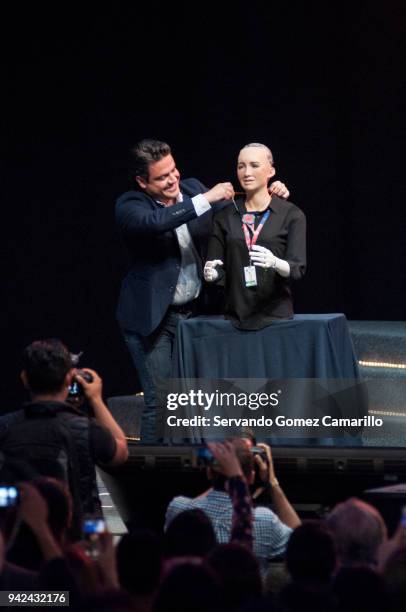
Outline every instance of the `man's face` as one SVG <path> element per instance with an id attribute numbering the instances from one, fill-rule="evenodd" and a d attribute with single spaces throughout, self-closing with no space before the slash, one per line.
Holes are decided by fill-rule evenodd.
<path id="1" fill-rule="evenodd" d="M 140 187 L 153 198 L 165 204 L 175 202 L 179 192 L 179 188 L 180 174 L 176 167 L 173 157 L 169 154 L 160 160 L 149 165 L 149 175 L 147 180 L 137 175 L 136 180 Z"/>
<path id="2" fill-rule="evenodd" d="M 237 173 L 239 181 L 245 192 L 255 191 L 267 185 L 270 178 L 275 174 L 275 170 L 269 161 L 266 150 L 260 147 L 246 147 L 240 151 L 237 166 Z"/>

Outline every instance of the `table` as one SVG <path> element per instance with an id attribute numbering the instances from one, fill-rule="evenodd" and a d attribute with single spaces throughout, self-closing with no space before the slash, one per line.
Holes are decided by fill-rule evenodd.
<path id="1" fill-rule="evenodd" d="M 239 331 L 225 317 L 203 316 L 180 320 L 174 354 L 173 379 L 193 380 L 246 379 L 249 385 L 249 379 L 291 380 L 284 395 L 289 409 L 289 416 L 296 417 L 313 415 L 315 404 L 320 414 L 333 414 L 338 417 L 361 417 L 367 414 L 367 402 L 364 386 L 360 384 L 360 375 L 345 315 L 341 313 L 296 315 L 290 320 L 280 320 L 259 331 Z M 358 431 L 352 430 L 351 435 L 357 436 L 362 427 Z M 314 436 L 307 428 L 306 437 Z M 322 435 L 326 439 L 326 429 Z"/>
<path id="2" fill-rule="evenodd" d="M 295 315 L 293 319 L 276 321 L 269 326 L 259 331 L 242 331 L 237 329 L 227 320 L 222 317 L 204 316 L 181 320 L 178 327 L 173 374 L 174 378 L 340 378 L 359 378 L 359 372 L 345 314 L 321 314 Z"/>

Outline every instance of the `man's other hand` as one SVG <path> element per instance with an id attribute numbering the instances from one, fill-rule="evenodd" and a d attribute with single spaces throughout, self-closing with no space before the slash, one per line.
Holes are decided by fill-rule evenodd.
<path id="1" fill-rule="evenodd" d="M 85 395 L 89 402 L 102 399 L 102 380 L 95 370 L 88 368 L 82 368 L 83 371 L 90 374 L 93 379 L 91 382 L 87 381 L 81 374 L 79 371 L 76 371 L 75 376 L 76 380 L 82 385 Z"/>
<path id="2" fill-rule="evenodd" d="M 289 197 L 290 193 L 288 189 L 284 183 L 280 181 L 276 181 L 272 183 L 271 184 L 269 190 L 269 194 L 277 196 L 283 199 L 287 199 Z"/>
<path id="3" fill-rule="evenodd" d="M 206 198 L 209 203 L 213 203 L 218 202 L 224 200 L 231 200 L 234 196 L 234 188 L 230 182 L 225 182 L 223 183 L 219 183 L 212 188 L 208 192 L 204 193 L 204 197 Z"/>

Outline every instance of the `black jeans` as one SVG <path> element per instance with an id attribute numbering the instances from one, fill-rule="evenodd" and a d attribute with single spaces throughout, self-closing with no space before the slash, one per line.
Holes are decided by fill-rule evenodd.
<path id="1" fill-rule="evenodd" d="M 158 328 L 150 335 L 146 337 L 133 332 L 125 331 L 123 335 L 132 357 L 144 395 L 144 402 L 147 407 L 163 406 L 168 386 L 168 381 L 172 374 L 172 362 L 175 339 L 179 320 L 192 317 L 192 309 L 186 306 L 181 308 L 182 312 L 178 312 L 176 307 L 170 308 Z"/>

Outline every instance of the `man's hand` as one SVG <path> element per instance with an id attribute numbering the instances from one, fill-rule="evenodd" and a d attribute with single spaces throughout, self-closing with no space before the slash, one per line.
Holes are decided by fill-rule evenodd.
<path id="1" fill-rule="evenodd" d="M 257 446 L 261 448 L 265 451 L 267 458 L 267 471 L 269 480 L 268 480 L 272 487 L 279 483 L 278 482 L 275 473 L 273 462 L 272 454 L 270 446 L 264 443 L 258 443 Z M 261 463 L 265 463 L 258 455 L 257 457 L 263 462 Z"/>
<path id="2" fill-rule="evenodd" d="M 100 569 L 104 580 L 103 579 L 104 584 L 116 588 L 120 587 L 117 573 L 116 558 L 116 553 L 112 534 L 108 532 L 99 533 L 98 539 L 99 551 L 99 555 L 96 562 Z"/>
<path id="3" fill-rule="evenodd" d="M 58 557 L 62 557 L 62 551 L 60 545 L 53 534 L 48 522 L 49 511 L 47 502 L 36 487 L 29 483 L 19 483 L 19 487 L 21 494 L 21 500 L 19 510 L 21 519 L 30 527 L 37 540 L 42 552 L 43 556 L 46 561 Z"/>
<path id="4" fill-rule="evenodd" d="M 208 447 L 217 461 L 219 465 L 221 473 L 228 478 L 235 476 L 243 476 L 242 469 L 236 453 L 235 448 L 231 442 L 217 443 L 207 443 Z"/>
<path id="5" fill-rule="evenodd" d="M 401 520 L 395 532 L 391 539 L 386 538 L 379 548 L 378 553 L 378 565 L 381 571 L 384 569 L 386 563 L 391 555 L 397 550 L 406 546 L 406 529 Z"/>
<path id="6" fill-rule="evenodd" d="M 261 267 L 265 269 L 274 268 L 275 270 L 276 264 L 276 258 L 272 251 L 266 248 L 259 245 L 253 245 L 251 250 L 249 254 L 252 262 L 257 266 Z"/>
<path id="7" fill-rule="evenodd" d="M 209 203 L 217 202 L 223 200 L 228 200 L 234 198 L 234 188 L 230 182 L 225 182 L 223 183 L 219 183 L 207 192 L 203 194 Z"/>
<path id="8" fill-rule="evenodd" d="M 211 261 L 207 261 L 204 267 L 203 274 L 204 278 L 206 282 L 213 282 L 217 280 L 219 276 L 218 272 L 215 268 L 215 266 L 220 265 L 218 266 L 223 266 L 223 262 L 220 260 L 213 260 Z"/>
<path id="9" fill-rule="evenodd" d="M 286 186 L 283 182 L 279 181 L 275 181 L 270 185 L 269 192 L 271 195 L 275 195 L 283 199 L 287 199 L 289 197 L 290 193 Z"/>
<path id="10" fill-rule="evenodd" d="M 102 399 L 102 380 L 97 373 L 93 370 L 89 368 L 82 368 L 83 371 L 88 373 L 92 376 L 93 380 L 89 382 L 81 375 L 79 371 L 76 370 L 75 377 L 82 386 L 86 397 L 90 403 Z"/>
<path id="11" fill-rule="evenodd" d="M 47 503 L 37 488 L 31 484 L 26 482 L 18 484 L 21 495 L 21 500 L 19 508 L 21 519 L 27 524 L 28 524 L 35 533 L 47 525 L 49 511 Z"/>

